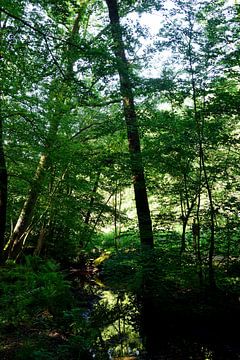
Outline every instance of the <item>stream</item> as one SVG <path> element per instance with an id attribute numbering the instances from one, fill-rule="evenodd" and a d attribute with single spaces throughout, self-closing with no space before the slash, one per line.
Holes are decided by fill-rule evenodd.
<path id="1" fill-rule="evenodd" d="M 100 339 L 99 345 L 90 350 L 93 359 L 128 360 L 240 360 L 239 319 L 227 310 L 206 312 L 201 313 L 201 304 L 199 304 L 199 314 L 187 310 L 186 306 L 181 310 L 182 304 L 170 303 L 166 307 L 166 298 L 163 305 L 162 297 L 131 293 L 123 289 L 114 290 L 107 287 L 98 280 L 85 285 L 92 298 L 89 309 L 86 314 L 98 327 Z"/>

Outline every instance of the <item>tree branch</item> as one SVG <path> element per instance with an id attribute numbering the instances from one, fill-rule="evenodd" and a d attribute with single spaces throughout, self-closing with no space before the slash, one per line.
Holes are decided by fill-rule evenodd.
<path id="1" fill-rule="evenodd" d="M 74 43 L 68 40 L 64 40 L 60 37 L 52 35 L 53 34 L 48 34 L 43 31 L 35 26 L 32 25 L 27 21 L 16 15 L 11 13 L 3 8 L 0 8 L 0 11 L 4 13 L 10 17 L 14 19 L 19 21 L 29 28 L 33 30 L 39 34 L 45 39 L 49 38 L 60 41 L 78 49 L 83 50 L 81 46 L 77 45 Z"/>

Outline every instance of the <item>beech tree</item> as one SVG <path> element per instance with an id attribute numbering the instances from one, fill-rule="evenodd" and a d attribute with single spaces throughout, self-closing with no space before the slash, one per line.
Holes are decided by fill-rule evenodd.
<path id="1" fill-rule="evenodd" d="M 127 130 L 128 140 L 129 144 L 130 162 L 132 174 L 135 197 L 136 207 L 138 218 L 140 236 L 141 242 L 143 247 L 153 247 L 153 239 L 152 226 L 148 200 L 141 152 L 138 128 L 137 117 L 134 104 L 134 99 L 131 82 L 122 34 L 118 9 L 118 5 L 116 0 L 105 0 L 108 6 L 113 42 L 113 49 L 116 59 L 116 64 L 120 80 L 120 87 L 123 103 L 123 107 Z"/>

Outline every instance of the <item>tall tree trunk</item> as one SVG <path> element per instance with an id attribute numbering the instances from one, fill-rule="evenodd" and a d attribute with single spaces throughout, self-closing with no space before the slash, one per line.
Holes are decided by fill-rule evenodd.
<path id="1" fill-rule="evenodd" d="M 96 177 L 92 191 L 91 197 L 90 200 L 89 205 L 86 216 L 84 220 L 84 223 L 87 225 L 89 225 L 92 211 L 93 209 L 94 202 L 96 197 L 96 194 L 98 189 L 99 183 L 101 172 L 100 170 L 99 170 Z"/>
<path id="2" fill-rule="evenodd" d="M 0 264 L 4 262 L 4 255 L 5 237 L 6 223 L 7 203 L 8 181 L 7 170 L 6 166 L 4 149 L 3 130 L 3 118 L 2 109 L 0 109 Z M 0 10 L 1 20 L 0 26 L 0 46 L 3 50 L 3 37 L 4 29 L 6 25 L 6 18 L 5 21 L 3 15 Z M 2 62 L 3 56 L 1 60 L 1 68 L 4 73 L 4 67 Z"/>
<path id="3" fill-rule="evenodd" d="M 201 251 L 200 224 L 200 216 L 201 196 L 201 192 L 202 172 L 202 163 L 200 158 L 199 169 L 199 180 L 197 205 L 196 218 L 196 225 L 195 232 L 196 236 L 195 240 L 196 244 L 196 260 L 197 268 L 199 279 L 199 283 L 202 288 L 203 284 L 203 277 L 202 262 Z M 195 218 L 194 221 L 195 223 Z"/>
<path id="4" fill-rule="evenodd" d="M 189 43 L 189 61 L 190 69 L 191 81 L 193 96 L 194 110 L 194 114 L 196 125 L 196 129 L 198 138 L 199 152 L 199 158 L 200 166 L 204 176 L 210 207 L 211 235 L 210 240 L 208 265 L 209 275 L 209 283 L 210 289 L 214 290 L 216 287 L 215 275 L 213 265 L 213 259 L 215 247 L 215 227 L 214 208 L 212 194 L 212 190 L 210 186 L 208 175 L 205 162 L 205 154 L 203 144 L 203 125 L 204 117 L 201 119 L 197 106 L 196 84 L 195 79 L 195 75 L 193 66 L 192 51 L 192 47 L 191 40 L 192 42 L 191 32 Z"/>
<path id="5" fill-rule="evenodd" d="M 106 0 L 108 8 L 112 35 L 114 46 L 114 51 L 116 59 L 117 68 L 120 79 L 120 89 L 123 101 L 123 107 L 127 130 L 131 167 L 135 197 L 136 208 L 137 212 L 140 236 L 141 243 L 142 247 L 153 247 L 153 238 L 152 225 L 146 188 L 144 173 L 144 169 L 142 160 L 139 135 L 137 118 L 135 109 L 134 100 L 127 59 L 125 54 L 125 50 L 119 16 L 118 9 L 117 0 Z"/>
<path id="6" fill-rule="evenodd" d="M 6 222 L 7 200 L 7 171 L 6 167 L 4 150 L 3 145 L 3 123 L 2 114 L 0 114 L 0 263 L 4 262 L 3 252 L 5 244 L 5 236 Z"/>
<path id="7" fill-rule="evenodd" d="M 182 255 L 186 250 L 186 230 L 188 221 L 188 217 L 187 217 L 183 215 L 182 216 L 182 229 L 181 244 L 180 255 Z"/>
<path id="8" fill-rule="evenodd" d="M 186 231 L 189 218 L 194 207 L 196 200 L 196 196 L 192 201 L 191 205 L 187 207 L 186 212 L 182 212 L 182 232 L 181 247 L 180 254 L 182 254 L 186 249 Z"/>
<path id="9" fill-rule="evenodd" d="M 210 208 L 210 232 L 211 230 L 210 243 L 209 250 L 208 265 L 209 283 L 210 289 L 214 290 L 216 287 L 215 274 L 213 266 L 213 260 L 215 248 L 215 213 L 212 194 L 212 190 L 210 186 L 207 172 L 205 164 L 204 154 L 202 149 L 202 160 L 203 168 L 205 179 L 208 196 Z"/>
<path id="10" fill-rule="evenodd" d="M 36 247 L 34 250 L 34 255 L 39 256 L 42 252 L 42 251 L 44 244 L 47 233 L 47 227 L 45 223 L 43 223 L 43 224 L 40 231 Z"/>

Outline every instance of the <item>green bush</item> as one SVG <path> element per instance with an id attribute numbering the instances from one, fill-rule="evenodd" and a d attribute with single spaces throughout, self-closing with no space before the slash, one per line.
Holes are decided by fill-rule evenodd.
<path id="1" fill-rule="evenodd" d="M 58 264 L 50 260 L 45 261 L 37 257 L 27 257 L 25 263 L 19 265 L 11 263 L 0 269 L 0 327 L 1 331 L 0 344 L 0 357 L 9 356 L 9 351 L 11 351 L 11 358 L 22 359 L 57 360 L 66 358 L 86 360 L 89 359 L 89 350 L 96 338 L 97 334 L 88 321 L 85 316 L 86 308 L 79 307 L 83 299 L 73 299 L 70 283 L 64 277 L 59 268 Z M 6 340 L 9 346 L 5 347 Z"/>
<path id="2" fill-rule="evenodd" d="M 36 257 L 27 257 L 25 263 L 20 265 L 10 264 L 0 269 L 0 326 L 5 326 L 11 324 L 17 326 L 23 322 L 31 322 L 38 317 L 38 315 L 45 311 L 49 312 L 49 316 L 57 316 L 65 309 L 69 307 L 73 300 L 70 289 L 70 283 L 65 280 L 63 275 L 60 271 L 58 265 L 52 261 L 44 261 Z"/>

